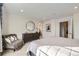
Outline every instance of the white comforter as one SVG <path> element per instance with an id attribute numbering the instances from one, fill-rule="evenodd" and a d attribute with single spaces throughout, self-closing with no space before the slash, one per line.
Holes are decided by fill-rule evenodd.
<path id="1" fill-rule="evenodd" d="M 69 39 L 56 37 L 51 37 L 53 38 L 46 38 L 38 40 L 32 41 L 29 46 L 27 51 L 30 51 L 34 53 L 35 55 L 40 56 L 44 55 L 53 56 L 57 56 L 59 55 L 64 56 L 62 55 L 67 56 L 71 56 L 69 55 L 73 56 L 77 55 L 75 56 L 79 55 L 79 40 Z M 55 49 L 56 47 L 57 49 L 58 50 Z M 48 48 L 51 47 L 50 49 Z M 48 51 L 48 49 L 49 49 L 49 50 Z M 42 52 L 41 53 L 41 51 L 42 51 Z M 49 52 L 46 52 L 47 51 Z"/>
<path id="2" fill-rule="evenodd" d="M 79 56 L 79 51 L 77 49 L 79 49 L 79 47 L 74 47 L 72 48 L 72 47 L 61 47 L 61 46 L 42 46 L 37 49 L 37 53 L 36 53 L 36 56 Z M 75 49 L 74 49 L 75 48 Z"/>

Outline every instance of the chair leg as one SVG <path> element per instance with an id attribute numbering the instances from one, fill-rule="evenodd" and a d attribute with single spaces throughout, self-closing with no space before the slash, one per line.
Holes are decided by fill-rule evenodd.
<path id="1" fill-rule="evenodd" d="M 16 51 L 14 48 L 14 53 Z"/>

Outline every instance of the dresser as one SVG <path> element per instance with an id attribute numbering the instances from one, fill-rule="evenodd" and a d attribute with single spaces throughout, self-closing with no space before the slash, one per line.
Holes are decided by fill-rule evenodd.
<path id="1" fill-rule="evenodd" d="M 28 42 L 39 39 L 40 37 L 40 33 L 36 32 L 37 33 L 23 33 L 22 36 L 24 43 Z"/>

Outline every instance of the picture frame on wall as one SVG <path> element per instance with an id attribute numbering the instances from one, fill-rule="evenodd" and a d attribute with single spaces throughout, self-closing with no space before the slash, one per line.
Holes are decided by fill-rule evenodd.
<path id="1" fill-rule="evenodd" d="M 51 24 L 46 24 L 46 32 L 51 32 Z"/>

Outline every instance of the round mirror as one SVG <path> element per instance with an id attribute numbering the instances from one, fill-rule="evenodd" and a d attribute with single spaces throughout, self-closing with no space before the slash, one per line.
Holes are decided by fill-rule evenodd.
<path id="1" fill-rule="evenodd" d="M 34 31 L 35 27 L 35 25 L 33 21 L 29 21 L 28 23 L 27 21 L 26 28 L 26 29 L 30 31 Z"/>

